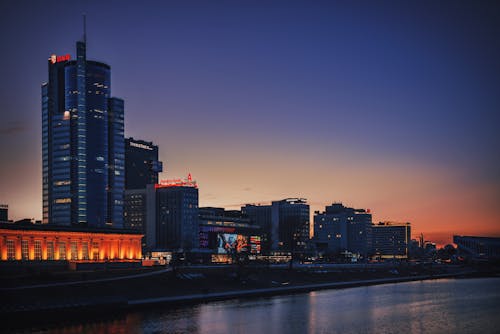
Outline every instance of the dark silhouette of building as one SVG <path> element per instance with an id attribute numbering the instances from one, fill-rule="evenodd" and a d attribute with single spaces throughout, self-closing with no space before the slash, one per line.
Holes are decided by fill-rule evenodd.
<path id="1" fill-rule="evenodd" d="M 48 82 L 42 85 L 42 148 L 43 170 L 43 223 L 62 225 L 76 224 L 92 227 L 123 227 L 123 197 L 125 170 L 124 161 L 124 113 L 123 100 L 111 97 L 110 67 L 104 63 L 86 60 L 86 41 L 77 42 L 77 56 L 75 60 L 71 60 L 69 55 L 61 56 L 52 55 L 48 61 Z"/>
<path id="2" fill-rule="evenodd" d="M 0 204 L 0 222 L 7 222 L 8 220 L 8 205 L 6 204 Z"/>
<path id="3" fill-rule="evenodd" d="M 188 251 L 199 248 L 198 190 L 196 183 L 189 174 L 188 179 L 163 180 L 158 184 L 148 184 L 145 189 L 134 189 L 125 191 L 124 224 L 126 228 L 144 232 L 143 247 L 145 251 L 159 250 Z"/>
<path id="4" fill-rule="evenodd" d="M 158 173 L 162 171 L 162 163 L 158 158 L 158 147 L 151 142 L 141 140 L 137 140 L 131 137 L 125 139 L 125 189 L 144 189 L 149 184 L 158 184 Z"/>
<path id="5" fill-rule="evenodd" d="M 363 256 L 367 256 L 371 248 L 371 235 L 372 215 L 366 210 L 346 207 L 341 203 L 335 203 L 326 207 L 324 212 L 315 212 L 314 221 L 314 242 L 318 251 L 324 253 L 337 254 L 343 251 L 347 251 L 353 253 L 358 253 Z"/>
<path id="6" fill-rule="evenodd" d="M 161 249 L 179 250 L 188 251 L 199 247 L 198 201 L 198 191 L 197 187 L 191 186 L 159 186 L 156 192 L 156 203 L 157 207 L 156 218 L 156 248 Z"/>
<path id="7" fill-rule="evenodd" d="M 256 205 L 248 204 L 241 208 L 242 214 L 250 219 L 251 223 L 260 227 L 262 232 L 261 241 L 261 248 L 263 253 L 268 253 L 272 250 L 277 250 L 278 246 L 278 226 L 275 221 L 274 227 L 273 229 L 272 212 L 272 205 Z M 273 245 L 273 240 L 275 241 L 274 246 Z"/>
<path id="8" fill-rule="evenodd" d="M 241 208 L 243 214 L 247 215 L 254 223 L 262 228 L 263 233 L 267 235 L 267 238 L 263 240 L 263 248 L 267 251 L 276 251 L 303 252 L 309 239 L 309 206 L 304 198 L 288 198 L 280 201 L 274 201 L 269 205 L 247 205 Z"/>
<path id="9" fill-rule="evenodd" d="M 486 259 L 500 259 L 500 238 L 496 237 L 461 236 L 456 236 L 456 234 L 453 238 L 453 242 L 457 245 L 458 253 L 463 256 L 468 256 L 473 258 Z"/>

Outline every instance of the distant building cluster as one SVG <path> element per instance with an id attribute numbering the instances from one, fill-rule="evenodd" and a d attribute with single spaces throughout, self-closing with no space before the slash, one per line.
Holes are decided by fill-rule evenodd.
<path id="1" fill-rule="evenodd" d="M 48 82 L 42 85 L 42 154 L 43 216 L 38 225 L 29 220 L 13 223 L 8 221 L 8 205 L 0 205 L 0 260 L 55 261 L 120 261 L 178 254 L 200 262 L 231 262 L 243 255 L 251 260 L 269 257 L 302 260 L 314 258 L 337 259 L 356 261 L 371 258 L 404 258 L 408 256 L 411 230 L 410 224 L 385 222 L 374 224 L 369 210 L 349 208 L 339 203 L 326 206 L 324 212 L 315 212 L 312 225 L 310 221 L 310 207 L 305 198 L 287 198 L 264 205 L 246 204 L 239 210 L 199 206 L 198 185 L 189 174 L 185 179 L 159 180 L 159 173 L 163 171 L 163 165 L 159 158 L 159 147 L 152 142 L 134 138 L 125 138 L 124 128 L 125 102 L 111 95 L 110 65 L 86 59 L 86 40 L 77 42 L 76 60 L 68 56 L 51 56 L 48 61 Z"/>

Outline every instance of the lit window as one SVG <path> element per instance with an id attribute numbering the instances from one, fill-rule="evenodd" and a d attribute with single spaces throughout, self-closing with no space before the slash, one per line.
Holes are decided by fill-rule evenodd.
<path id="1" fill-rule="evenodd" d="M 15 244 L 14 240 L 7 240 L 7 259 L 10 260 L 15 260 Z"/>
<path id="2" fill-rule="evenodd" d="M 66 243 L 64 242 L 60 242 L 59 245 L 59 259 L 62 260 L 66 260 Z"/>
<path id="3" fill-rule="evenodd" d="M 35 240 L 34 245 L 34 259 L 37 260 L 42 260 L 42 253 L 41 240 Z"/>
<path id="4" fill-rule="evenodd" d="M 47 259 L 50 260 L 54 260 L 54 244 L 51 240 L 50 242 L 47 242 Z"/>
<path id="5" fill-rule="evenodd" d="M 21 244 L 22 258 L 24 260 L 29 260 L 29 247 L 28 240 L 22 240 Z"/>

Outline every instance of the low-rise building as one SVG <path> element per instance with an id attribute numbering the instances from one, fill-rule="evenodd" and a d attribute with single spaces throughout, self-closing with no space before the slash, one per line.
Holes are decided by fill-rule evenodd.
<path id="1" fill-rule="evenodd" d="M 62 226 L 46 224 L 24 224 L 0 223 L 0 260 L 5 261 L 112 261 L 140 260 L 142 258 L 141 243 L 142 234 L 132 230 L 105 228 L 93 228 L 73 226 Z"/>

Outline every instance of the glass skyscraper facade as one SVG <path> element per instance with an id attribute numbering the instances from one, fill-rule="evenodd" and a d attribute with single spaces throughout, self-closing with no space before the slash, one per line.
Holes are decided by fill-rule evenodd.
<path id="1" fill-rule="evenodd" d="M 78 41 L 76 60 L 70 60 L 69 55 L 61 56 L 52 55 L 48 60 L 49 76 L 48 82 L 42 85 L 42 107 L 43 201 L 43 223 L 62 225 L 78 224 L 94 227 L 123 227 L 123 197 L 125 172 L 124 115 L 123 99 L 111 98 L 110 67 L 103 63 L 86 60 L 86 42 Z"/>

